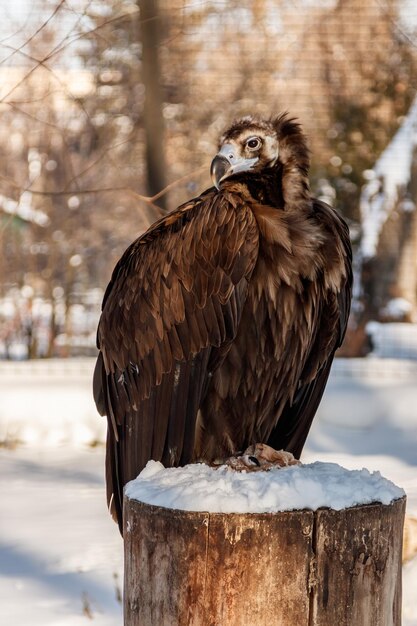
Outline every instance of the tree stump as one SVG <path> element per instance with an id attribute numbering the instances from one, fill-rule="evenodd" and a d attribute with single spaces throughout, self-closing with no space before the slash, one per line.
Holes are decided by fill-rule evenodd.
<path id="1" fill-rule="evenodd" d="M 124 510 L 125 570 L 124 597 L 124 626 L 401 626 L 401 565 L 402 537 L 405 509 L 405 497 L 395 500 L 390 505 L 376 504 L 358 506 L 338 511 L 327 509 L 263 513 L 233 514 L 190 512 L 149 505 L 125 496 Z"/>

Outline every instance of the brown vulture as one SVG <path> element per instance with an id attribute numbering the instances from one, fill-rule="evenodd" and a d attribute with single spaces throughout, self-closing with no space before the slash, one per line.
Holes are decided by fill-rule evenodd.
<path id="1" fill-rule="evenodd" d="M 211 462 L 231 455 L 261 441 L 299 457 L 321 398 L 336 349 L 340 346 L 346 329 L 351 297 L 351 249 L 347 225 L 334 209 L 311 196 L 308 179 L 309 153 L 300 125 L 285 114 L 270 120 L 246 117 L 235 122 L 221 137 L 219 151 L 210 165 L 214 186 L 156 222 L 130 245 L 117 264 L 105 294 L 98 330 L 99 353 L 94 378 L 94 394 L 99 413 L 108 417 L 106 468 L 108 504 L 122 531 L 123 486 L 138 475 L 149 459 L 159 460 L 166 466 L 177 466 L 200 460 Z"/>

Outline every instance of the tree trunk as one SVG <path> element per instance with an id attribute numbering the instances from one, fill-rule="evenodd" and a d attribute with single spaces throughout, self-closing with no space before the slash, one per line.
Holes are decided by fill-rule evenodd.
<path id="1" fill-rule="evenodd" d="M 325 509 L 281 512 L 273 514 L 231 514 L 188 512 L 152 506 L 125 497 L 124 510 L 125 565 L 124 626 L 240 626 L 252 624 L 260 626 L 401 626 L 401 558 L 405 497 L 388 505 L 376 504 L 359 506 L 340 511 Z"/>
<path id="2" fill-rule="evenodd" d="M 142 46 L 142 78 L 145 89 L 144 116 L 144 128 L 145 132 L 147 179 L 148 193 L 153 196 L 162 190 L 166 185 L 166 171 L 163 110 L 163 98 L 161 82 L 161 74 L 159 56 L 160 34 L 160 18 L 157 0 L 138 0 L 140 25 L 140 34 Z M 165 210 L 165 195 L 157 203 Z"/>

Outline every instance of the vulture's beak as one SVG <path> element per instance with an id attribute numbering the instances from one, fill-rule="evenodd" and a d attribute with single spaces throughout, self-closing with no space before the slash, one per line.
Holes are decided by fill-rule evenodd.
<path id="1" fill-rule="evenodd" d="M 212 161 L 210 171 L 213 182 L 218 190 L 222 181 L 234 174 L 249 170 L 258 162 L 258 157 L 247 159 L 237 155 L 235 146 L 231 144 L 224 144 L 221 149 Z"/>

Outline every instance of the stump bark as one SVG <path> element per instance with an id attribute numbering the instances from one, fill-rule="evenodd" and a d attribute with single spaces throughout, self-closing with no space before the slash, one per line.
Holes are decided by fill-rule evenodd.
<path id="1" fill-rule="evenodd" d="M 339 511 L 324 509 L 281 512 L 272 514 L 232 514 L 189 512 L 152 506 L 125 497 L 124 510 L 125 572 L 124 595 L 124 626 L 401 626 L 401 565 L 402 537 L 405 509 L 405 497 L 394 501 L 389 505 L 375 504 L 359 506 Z"/>

